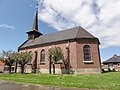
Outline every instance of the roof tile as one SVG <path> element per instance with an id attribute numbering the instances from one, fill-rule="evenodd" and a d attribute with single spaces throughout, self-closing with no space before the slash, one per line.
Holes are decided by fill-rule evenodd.
<path id="1" fill-rule="evenodd" d="M 88 32 L 84 29 L 82 27 L 78 26 L 78 27 L 71 28 L 69 29 L 56 32 L 50 34 L 42 35 L 40 37 L 33 40 L 29 40 L 20 46 L 19 48 L 23 48 L 32 46 L 37 45 L 48 43 L 55 42 L 59 41 L 68 40 L 79 38 L 97 38 L 95 37 Z"/>
<path id="2" fill-rule="evenodd" d="M 114 58 L 114 56 L 105 61 L 103 61 L 103 64 L 108 63 L 118 63 L 119 62 L 120 64 L 120 56 L 117 56 L 117 58 Z"/>

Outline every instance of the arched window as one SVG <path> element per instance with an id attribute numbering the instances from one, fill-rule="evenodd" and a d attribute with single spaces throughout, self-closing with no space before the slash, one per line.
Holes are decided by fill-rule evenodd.
<path id="1" fill-rule="evenodd" d="M 45 51 L 46 50 L 42 49 L 40 55 L 40 63 L 45 63 Z"/>
<path id="2" fill-rule="evenodd" d="M 31 56 L 30 60 L 29 60 L 28 64 L 32 64 L 32 52 L 30 51 L 29 53 Z"/>
<path id="3" fill-rule="evenodd" d="M 90 47 L 89 45 L 85 45 L 83 48 L 84 56 L 84 61 L 91 61 L 91 58 Z"/>

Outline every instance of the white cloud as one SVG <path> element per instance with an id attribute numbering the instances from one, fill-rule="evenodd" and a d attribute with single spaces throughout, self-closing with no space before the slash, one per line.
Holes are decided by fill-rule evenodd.
<path id="1" fill-rule="evenodd" d="M 58 30 L 61 30 L 69 28 L 80 25 L 97 37 L 100 39 L 101 43 L 101 47 L 105 48 L 106 47 L 115 46 L 119 46 L 120 44 L 120 23 L 120 9 L 119 11 L 120 5 L 120 0 L 39 0 L 39 19 L 47 23 L 52 27 Z"/>
<path id="2" fill-rule="evenodd" d="M 9 25 L 5 24 L 0 24 L 0 28 L 9 29 L 14 29 L 14 26 Z"/>

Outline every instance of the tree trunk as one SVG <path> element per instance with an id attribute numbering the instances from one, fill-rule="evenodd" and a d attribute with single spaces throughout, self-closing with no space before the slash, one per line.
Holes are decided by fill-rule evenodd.
<path id="1" fill-rule="evenodd" d="M 33 73 L 36 73 L 36 69 L 35 62 L 32 67 Z"/>
<path id="2" fill-rule="evenodd" d="M 12 66 L 9 66 L 9 73 L 11 73 Z"/>
<path id="3" fill-rule="evenodd" d="M 21 65 L 21 73 L 24 73 L 24 65 Z"/>
<path id="4" fill-rule="evenodd" d="M 34 73 L 38 72 L 37 71 L 37 52 L 35 52 L 35 58 L 34 65 L 35 69 L 34 67 Z"/>
<path id="5" fill-rule="evenodd" d="M 51 60 L 50 58 L 49 65 L 49 74 L 51 74 Z"/>
<path id="6" fill-rule="evenodd" d="M 15 74 L 17 71 L 17 63 L 16 61 L 15 70 Z"/>
<path id="7" fill-rule="evenodd" d="M 53 74 L 55 74 L 55 64 L 53 64 Z"/>

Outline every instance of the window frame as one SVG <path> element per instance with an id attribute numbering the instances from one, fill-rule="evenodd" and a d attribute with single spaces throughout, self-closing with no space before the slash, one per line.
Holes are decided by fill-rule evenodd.
<path id="1" fill-rule="evenodd" d="M 32 55 L 31 58 L 28 63 L 28 65 L 32 65 Z M 28 52 L 32 54 L 32 51 L 30 51 Z"/>
<path id="2" fill-rule="evenodd" d="M 40 52 L 40 64 L 45 64 L 45 49 L 42 49 Z"/>
<path id="3" fill-rule="evenodd" d="M 91 59 L 91 53 L 90 46 L 89 45 L 85 45 L 84 44 L 83 49 L 84 61 L 82 62 L 87 63 L 93 63 L 93 61 Z"/>

